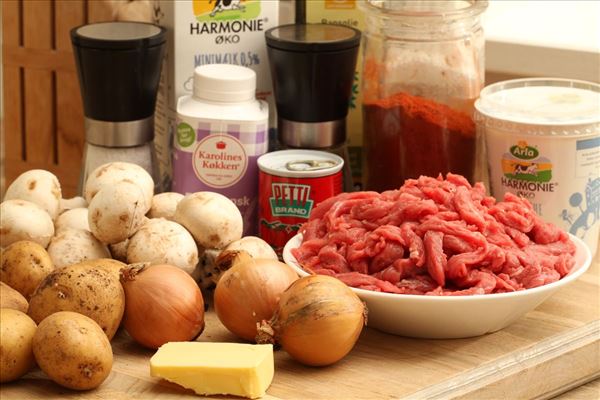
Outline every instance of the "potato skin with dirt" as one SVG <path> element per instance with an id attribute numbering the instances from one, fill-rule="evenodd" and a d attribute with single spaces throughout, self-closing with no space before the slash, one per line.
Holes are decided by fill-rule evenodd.
<path id="1" fill-rule="evenodd" d="M 108 258 L 100 258 L 102 259 L 88 260 L 84 261 L 78 264 L 90 268 L 96 267 L 103 269 L 109 272 L 114 275 L 116 279 L 120 281 L 120 273 L 121 269 L 127 267 L 127 264 L 117 260 Z"/>
<path id="2" fill-rule="evenodd" d="M 120 324 L 123 315 L 125 298 L 123 289 L 118 277 L 115 273 L 97 265 L 88 265 L 82 263 L 61 268 L 48 275 L 40 284 L 30 301 L 28 314 L 38 323 L 51 314 L 61 311 L 72 311 L 82 314 L 91 318 L 102 328 L 109 340 L 113 337 Z"/>
<path id="3" fill-rule="evenodd" d="M 0 264 L 0 280 L 19 292 L 27 299 L 29 299 L 41 281 L 50 273 L 54 270 L 54 265 L 47 251 L 40 244 L 30 241 L 19 241 L 10 245 L 3 251 Z"/>
<path id="4" fill-rule="evenodd" d="M 3 282 L 0 282 L 0 309 L 7 308 L 17 310 L 27 314 L 28 307 L 28 303 L 24 296 L 23 296 L 17 291 L 12 288 L 8 285 Z"/>
<path id="5" fill-rule="evenodd" d="M 113 358 L 112 348 L 106 336 L 98 324 L 91 319 L 81 314 L 66 311 L 53 314 L 41 322 L 33 338 L 33 350 L 36 360 L 42 371 L 58 384 L 74 390 L 88 390 L 99 386 L 108 376 L 112 368 Z"/>
<path id="6" fill-rule="evenodd" d="M 15 309 L 2 308 L 0 312 L 0 383 L 9 382 L 17 379 L 29 372 L 35 366 L 35 361 L 32 346 L 33 338 L 35 334 L 37 327 L 34 321 L 24 313 Z"/>

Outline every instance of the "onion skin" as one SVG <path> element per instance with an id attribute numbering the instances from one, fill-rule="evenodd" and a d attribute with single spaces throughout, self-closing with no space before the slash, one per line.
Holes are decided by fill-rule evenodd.
<path id="1" fill-rule="evenodd" d="M 243 250 L 223 250 L 218 256 L 215 260 L 216 273 L 211 277 L 216 284 L 226 270 L 230 269 L 233 265 L 242 264 L 249 261 L 253 259 L 251 255 L 247 252 Z"/>
<path id="2" fill-rule="evenodd" d="M 256 339 L 258 343 L 278 342 L 288 354 L 303 364 L 311 366 L 325 366 L 337 362 L 349 353 L 358 339 L 363 327 L 366 323 L 366 306 L 350 288 L 336 278 L 322 275 L 311 275 L 295 281 L 282 295 L 276 312 L 270 322 L 262 322 Z"/>
<path id="3" fill-rule="evenodd" d="M 156 349 L 167 342 L 188 341 L 197 337 L 204 328 L 204 301 L 200 290 L 195 281 L 184 271 L 177 267 L 169 265 L 159 265 L 145 266 L 134 265 L 121 271 L 121 280 L 126 296 L 124 319 L 124 327 L 131 337 L 140 344 L 151 349 Z"/>
<path id="4" fill-rule="evenodd" d="M 254 341 L 257 333 L 257 324 L 272 317 L 276 309 L 281 295 L 298 277 L 294 270 L 286 264 L 270 259 L 251 259 L 242 263 L 234 263 L 232 267 L 223 273 L 217 284 L 214 294 L 214 303 L 216 314 L 226 328 L 239 337 L 249 341 Z"/>

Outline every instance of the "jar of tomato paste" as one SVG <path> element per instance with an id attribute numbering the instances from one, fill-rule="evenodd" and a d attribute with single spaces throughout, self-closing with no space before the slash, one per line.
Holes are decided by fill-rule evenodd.
<path id="1" fill-rule="evenodd" d="M 402 0 L 393 1 L 367 0 L 363 5 L 365 20 L 362 91 L 363 95 L 363 144 L 364 148 L 363 177 L 366 189 L 379 191 L 401 187 L 405 179 L 422 175 L 435 176 L 449 172 L 461 174 L 471 181 L 484 178 L 475 172 L 484 172 L 483 155 L 484 146 L 477 137 L 473 120 L 474 102 L 484 84 L 484 37 L 479 18 L 487 6 L 487 1 L 438 1 Z"/>

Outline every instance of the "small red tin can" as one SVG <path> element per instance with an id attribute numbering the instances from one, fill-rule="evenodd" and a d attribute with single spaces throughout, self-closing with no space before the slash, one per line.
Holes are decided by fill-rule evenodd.
<path id="1" fill-rule="evenodd" d="M 337 155 L 321 151 L 305 150 L 283 150 L 265 154 L 258 158 L 259 176 L 259 234 L 261 238 L 271 245 L 280 257 L 286 242 L 296 234 L 303 223 L 307 222 L 312 210 L 321 202 L 342 192 L 343 176 L 342 177 L 343 159 Z"/>

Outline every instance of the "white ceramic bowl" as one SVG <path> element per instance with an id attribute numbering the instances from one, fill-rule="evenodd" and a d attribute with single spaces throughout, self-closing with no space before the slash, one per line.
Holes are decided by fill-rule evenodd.
<path id="1" fill-rule="evenodd" d="M 592 259 L 589 249 L 581 240 L 571 235 L 572 239 L 576 246 L 576 263 L 570 274 L 557 282 L 534 288 L 515 292 L 494 294 L 457 296 L 434 296 L 394 294 L 351 288 L 367 305 L 369 311 L 368 318 L 368 326 L 389 333 L 405 336 L 425 338 L 460 338 L 476 336 L 497 331 L 509 325 L 528 312 L 534 309 L 559 289 L 580 277 L 589 267 Z M 291 249 L 298 247 L 303 239 L 299 233 L 287 242 L 283 252 L 283 260 L 302 276 L 310 275 L 302 269 L 295 258 L 291 253 Z"/>

